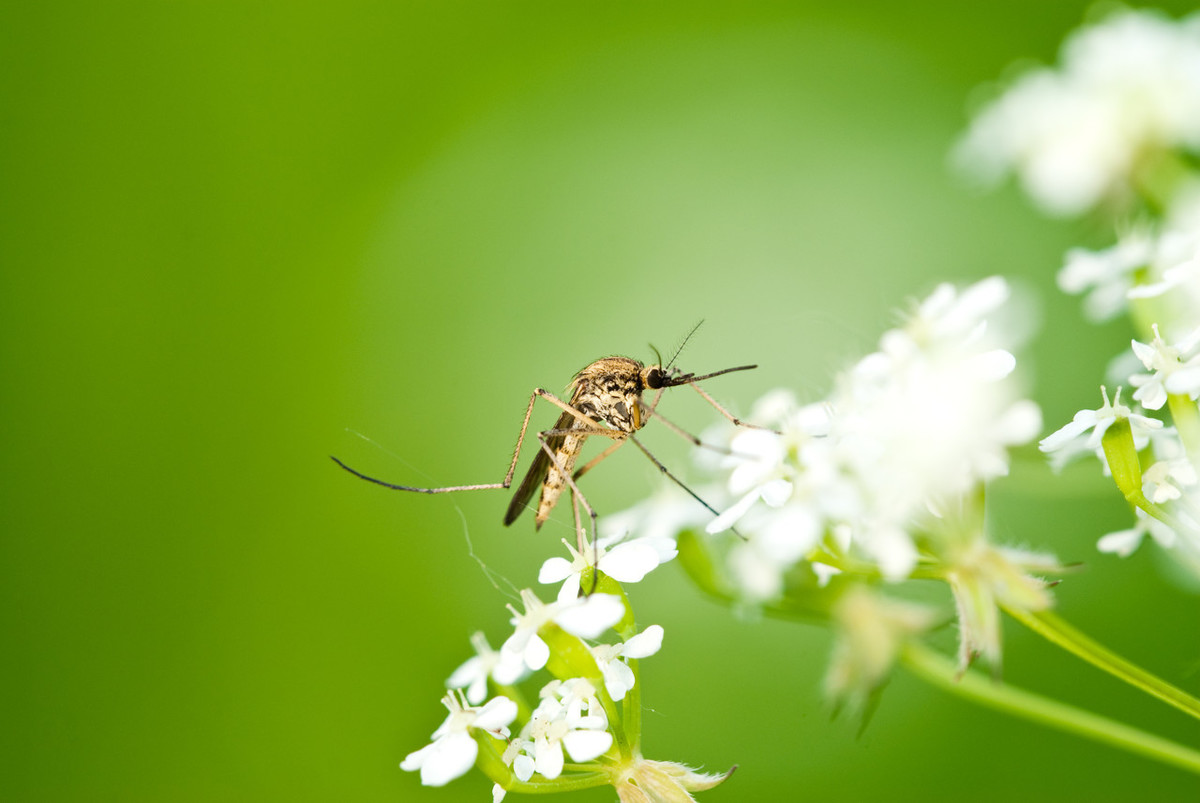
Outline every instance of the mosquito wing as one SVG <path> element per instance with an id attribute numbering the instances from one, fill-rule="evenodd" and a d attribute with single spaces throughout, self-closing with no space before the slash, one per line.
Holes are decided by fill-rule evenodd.
<path id="1" fill-rule="evenodd" d="M 504 520 L 505 525 L 511 525 L 528 506 L 535 492 L 543 485 L 550 468 L 550 458 L 545 449 L 540 448 L 540 444 L 532 464 L 513 497 L 507 510 Z M 555 424 L 554 430 L 563 430 L 578 427 L 578 420 L 573 414 L 564 412 Z M 554 435 L 546 439 L 550 451 L 557 453 L 565 441 L 565 435 Z"/>

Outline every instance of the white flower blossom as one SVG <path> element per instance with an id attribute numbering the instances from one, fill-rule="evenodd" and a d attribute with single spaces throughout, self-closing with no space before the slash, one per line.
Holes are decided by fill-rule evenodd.
<path id="1" fill-rule="evenodd" d="M 464 701 L 452 694 L 447 694 L 442 701 L 451 713 L 433 734 L 431 744 L 408 755 L 400 765 L 401 769 L 408 771 L 419 771 L 422 785 L 441 786 L 464 774 L 474 765 L 478 752 L 478 745 L 469 732 L 473 729 L 490 733 L 498 738 L 509 738 L 508 726 L 517 716 L 517 705 L 507 697 L 495 697 L 480 708 L 467 706 Z"/>
<path id="2" fill-rule="evenodd" d="M 1101 386 L 1103 405 L 1095 410 L 1087 409 L 1077 412 L 1071 422 L 1040 441 L 1039 448 L 1045 453 L 1056 453 L 1055 465 L 1060 466 L 1072 457 L 1085 452 L 1095 452 L 1102 449 L 1102 439 L 1108 428 L 1119 420 L 1128 419 L 1136 447 L 1139 451 L 1147 445 L 1150 434 L 1164 426 L 1161 421 L 1133 413 L 1129 407 L 1120 403 L 1121 388 L 1117 389 L 1112 402 L 1108 398 L 1106 388 Z"/>
<path id="3" fill-rule="evenodd" d="M 1176 345 L 1167 344 L 1160 335 L 1158 325 L 1153 324 L 1154 339 L 1148 345 L 1133 339 L 1132 346 L 1135 355 L 1152 374 L 1136 374 L 1130 377 L 1130 381 L 1137 389 L 1133 395 L 1147 410 L 1160 410 L 1167 401 L 1168 394 L 1183 394 L 1195 400 L 1200 394 L 1200 354 L 1193 354 L 1200 341 L 1200 327 Z"/>
<path id="4" fill-rule="evenodd" d="M 539 629 L 552 621 L 571 634 L 585 638 L 595 638 L 618 622 L 624 614 L 624 605 L 617 596 L 606 594 L 593 594 L 589 596 L 557 601 L 549 604 L 543 603 L 528 588 L 520 593 L 525 610 L 522 614 L 509 607 L 513 614 L 511 621 L 516 630 L 502 645 L 500 663 L 493 669 L 493 677 L 501 684 L 512 684 L 527 670 L 537 670 L 544 667 L 550 655 L 549 647 L 538 634 Z"/>
<path id="5" fill-rule="evenodd" d="M 585 547 L 585 553 L 581 554 L 564 541 L 572 557 L 571 562 L 558 556 L 544 561 L 539 573 L 538 582 L 546 584 L 563 582 L 558 595 L 559 601 L 565 601 L 579 597 L 581 589 L 581 576 L 584 570 L 593 567 L 621 583 L 639 582 L 651 571 L 667 559 L 673 558 L 676 553 L 674 542 L 668 540 L 666 544 L 654 543 L 641 537 L 618 543 L 607 550 L 602 543 L 593 548 L 589 545 Z"/>
<path id="6" fill-rule="evenodd" d="M 471 636 L 471 643 L 477 654 L 457 668 L 447 681 L 447 686 L 452 689 L 464 689 L 466 698 L 472 705 L 478 705 L 486 698 L 488 677 L 501 664 L 501 653 L 491 648 L 483 633 L 477 632 Z"/>
<path id="7" fill-rule="evenodd" d="M 1136 521 L 1133 527 L 1108 533 L 1099 539 L 1097 547 L 1100 552 L 1115 554 L 1121 557 L 1128 557 L 1139 547 L 1144 537 L 1148 535 L 1162 547 L 1166 549 L 1174 548 L 1177 541 L 1176 533 L 1165 524 L 1151 518 L 1138 508 L 1136 512 Z"/>
<path id="8" fill-rule="evenodd" d="M 1137 231 L 1120 239 L 1116 245 L 1100 251 L 1074 248 L 1067 252 L 1065 264 L 1057 275 L 1059 289 L 1069 294 L 1087 293 L 1083 302 L 1085 315 L 1092 321 L 1101 322 L 1112 319 L 1126 310 L 1129 295 L 1135 284 L 1135 273 L 1151 265 L 1155 257 L 1155 239 L 1146 232 Z"/>
<path id="9" fill-rule="evenodd" d="M 590 761 L 604 754 L 613 744 L 612 734 L 607 731 L 608 720 L 590 682 L 581 677 L 564 681 L 553 681 L 542 689 L 540 702 L 519 736 L 510 743 L 503 756 L 504 760 L 512 766 L 514 774 L 519 780 L 527 781 L 535 772 L 550 781 L 562 774 L 565 761 L 564 751 L 576 762 Z"/>
<path id="10" fill-rule="evenodd" d="M 990 183 L 1013 171 L 1034 201 L 1050 214 L 1077 215 L 1105 199 L 1122 198 L 1129 190 L 1137 170 L 1159 150 L 1178 148 L 1196 150 L 1200 145 L 1200 27 L 1190 23 L 1176 23 L 1156 12 L 1121 10 L 1097 24 L 1077 31 L 1064 42 L 1058 69 L 1042 68 L 1027 72 L 977 114 L 955 154 L 957 162 L 968 172 Z"/>
<path id="11" fill-rule="evenodd" d="M 641 632 L 623 643 L 595 645 L 590 648 L 597 665 L 602 673 L 607 691 L 614 701 L 622 700 L 635 683 L 634 673 L 625 661 L 629 659 L 639 659 L 652 656 L 660 650 L 663 637 L 663 628 L 658 625 L 650 625 Z"/>

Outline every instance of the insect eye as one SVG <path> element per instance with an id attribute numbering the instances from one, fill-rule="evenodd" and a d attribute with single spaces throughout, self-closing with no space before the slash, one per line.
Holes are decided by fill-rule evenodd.
<path id="1" fill-rule="evenodd" d="M 655 366 L 647 372 L 646 383 L 650 389 L 658 389 L 663 387 L 663 376 L 661 370 Z"/>

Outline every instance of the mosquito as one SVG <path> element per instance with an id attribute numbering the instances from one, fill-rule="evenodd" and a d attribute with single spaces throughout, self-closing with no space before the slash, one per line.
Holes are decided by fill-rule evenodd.
<path id="1" fill-rule="evenodd" d="M 725 374 L 754 369 L 757 365 L 743 365 L 700 375 L 685 372 L 658 364 L 646 365 L 630 357 L 614 356 L 598 359 L 579 371 L 569 385 L 569 403 L 542 388 L 536 388 L 530 397 L 510 465 L 503 482 L 427 488 L 394 484 L 361 473 L 332 456 L 332 460 L 351 474 L 389 489 L 430 494 L 510 488 L 536 400 L 540 397 L 562 410 L 554 428 L 536 433 L 541 447 L 510 502 L 503 521 L 506 526 L 516 522 L 540 486 L 541 492 L 535 515 L 535 528 L 540 530 L 566 489 L 570 487 L 579 552 L 586 555 L 584 531 L 578 508 L 581 504 L 591 519 L 592 542 L 595 543 L 597 514 L 577 486 L 577 481 L 626 442 L 631 440 L 662 472 L 716 516 L 718 512 L 678 479 L 634 436 L 653 417 L 659 418 L 666 426 L 699 447 L 705 444 L 656 412 L 664 389 L 688 384 L 734 425 L 754 427 L 729 413 L 696 383 Z M 585 442 L 592 437 L 610 438 L 611 444 L 581 468 L 575 468 Z M 646 390 L 657 391 L 652 403 L 647 404 L 642 396 Z"/>

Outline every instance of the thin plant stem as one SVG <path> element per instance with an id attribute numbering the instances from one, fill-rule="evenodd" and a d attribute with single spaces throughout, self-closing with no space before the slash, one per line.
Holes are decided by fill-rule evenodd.
<path id="1" fill-rule="evenodd" d="M 914 643 L 907 646 L 901 656 L 901 663 L 917 676 L 946 691 L 988 707 L 1158 761 L 1200 775 L 1200 752 L 1179 744 L 1105 717 L 987 678 L 974 671 L 964 673 L 960 676 L 956 662 L 926 647 Z"/>
<path id="2" fill-rule="evenodd" d="M 1048 640 L 1116 677 L 1173 706 L 1194 718 L 1200 719 L 1200 700 L 1123 658 L 1081 632 L 1051 611 L 1028 612 L 1004 605 L 1004 610 L 1016 620 Z"/>

